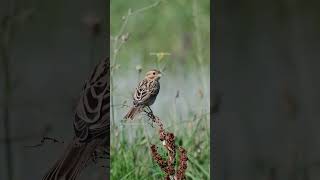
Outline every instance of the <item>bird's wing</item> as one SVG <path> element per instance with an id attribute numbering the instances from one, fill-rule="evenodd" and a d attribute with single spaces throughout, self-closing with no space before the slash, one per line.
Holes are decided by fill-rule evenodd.
<path id="1" fill-rule="evenodd" d="M 76 108 L 75 113 L 74 128 L 76 135 L 76 137 L 80 139 L 80 141 L 85 141 L 90 139 L 107 133 L 109 122 L 109 111 L 110 107 L 109 100 L 110 95 L 109 84 L 109 57 L 98 64 L 95 68 L 90 77 L 86 82 L 82 91 L 79 102 Z"/>
<path id="2" fill-rule="evenodd" d="M 156 81 L 149 81 L 146 79 L 145 79 L 141 81 L 136 89 L 136 90 L 134 94 L 134 104 L 137 105 L 143 104 L 147 101 L 148 101 L 150 97 L 158 94 L 159 92 L 160 86 L 158 82 Z"/>

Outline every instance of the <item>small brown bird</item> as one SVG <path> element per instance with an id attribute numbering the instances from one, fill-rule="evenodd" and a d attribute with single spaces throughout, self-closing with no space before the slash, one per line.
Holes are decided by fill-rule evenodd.
<path id="1" fill-rule="evenodd" d="M 144 107 L 148 107 L 150 111 L 151 110 L 149 106 L 151 106 L 155 101 L 158 94 L 160 90 L 160 85 L 159 80 L 161 76 L 161 72 L 158 70 L 154 69 L 147 72 L 145 77 L 138 85 L 138 86 L 135 91 L 133 97 L 133 106 L 125 116 L 124 118 L 126 119 L 130 118 L 132 120 L 138 113 L 142 111 Z"/>
<path id="2" fill-rule="evenodd" d="M 110 96 L 109 81 L 109 58 L 106 58 L 98 64 L 85 84 L 80 95 L 80 99 L 75 111 L 73 125 L 75 136 L 62 156 L 46 174 L 43 178 L 43 180 L 75 180 L 80 174 L 83 169 L 87 166 L 89 162 L 94 157 L 93 155 L 98 152 L 106 152 L 108 157 L 109 151 L 108 151 L 110 142 L 109 137 L 109 125 L 110 120 L 109 115 L 110 105 L 109 100 Z"/>

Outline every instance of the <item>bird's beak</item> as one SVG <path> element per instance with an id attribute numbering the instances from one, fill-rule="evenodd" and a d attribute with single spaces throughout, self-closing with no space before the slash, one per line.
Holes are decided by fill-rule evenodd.
<path id="1" fill-rule="evenodd" d="M 161 77 L 162 76 L 161 72 L 159 75 L 158 73 L 158 77 Z"/>

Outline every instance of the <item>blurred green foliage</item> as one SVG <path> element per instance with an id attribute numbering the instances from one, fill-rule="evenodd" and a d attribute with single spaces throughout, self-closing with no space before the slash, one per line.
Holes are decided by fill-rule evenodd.
<path id="1" fill-rule="evenodd" d="M 119 56 L 117 63 L 124 67 L 128 67 L 129 61 L 136 57 L 142 60 L 142 64 L 149 63 L 154 57 L 150 56 L 150 53 L 157 52 L 166 52 L 171 53 L 170 60 L 172 64 L 168 67 L 179 66 L 195 67 L 193 65 L 198 65 L 196 59 L 197 52 L 196 41 L 196 32 L 199 31 L 202 45 L 201 53 L 206 57 L 204 62 L 207 66 L 209 62 L 210 38 L 210 0 L 205 0 L 197 1 L 198 12 L 195 17 L 194 6 L 194 1 L 176 0 L 165 0 L 160 2 L 158 6 L 134 15 L 129 18 L 127 29 L 123 32 L 127 32 L 130 34 L 129 41 L 126 42 L 124 49 Z M 123 18 L 127 13 L 130 8 L 133 11 L 150 5 L 158 1 L 144 0 L 135 1 L 115 0 L 111 0 L 111 35 L 113 36 L 117 35 L 123 23 Z M 199 20 L 198 27 L 195 24 L 195 18 Z"/>

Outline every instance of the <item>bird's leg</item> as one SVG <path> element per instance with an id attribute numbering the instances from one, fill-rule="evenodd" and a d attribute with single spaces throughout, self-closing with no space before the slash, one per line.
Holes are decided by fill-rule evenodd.
<path id="1" fill-rule="evenodd" d="M 149 110 L 150 111 L 149 114 L 152 119 L 153 121 L 155 117 L 151 108 L 149 107 L 151 106 L 147 106 L 147 107 Z"/>
<path id="2" fill-rule="evenodd" d="M 151 106 L 146 106 L 146 107 L 148 110 L 147 114 L 148 116 L 152 121 L 152 123 L 155 122 L 155 118 L 156 119 L 151 108 L 149 107 Z M 153 124 L 150 125 L 153 126 Z"/>
<path id="3" fill-rule="evenodd" d="M 150 117 L 150 110 L 149 106 L 145 106 L 143 109 L 143 111 L 148 115 L 146 116 Z"/>
<path id="4" fill-rule="evenodd" d="M 151 106 L 145 106 L 143 110 L 149 118 L 150 120 L 151 118 L 151 124 L 149 124 L 153 127 L 154 127 L 153 123 L 157 121 L 154 119 L 156 119 L 151 108 L 149 107 Z"/>

